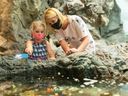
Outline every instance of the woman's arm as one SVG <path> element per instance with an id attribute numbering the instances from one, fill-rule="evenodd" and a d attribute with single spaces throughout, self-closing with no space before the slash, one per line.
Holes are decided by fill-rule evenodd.
<path id="1" fill-rule="evenodd" d="M 81 40 L 81 44 L 80 45 L 77 49 L 75 48 L 70 48 L 67 43 L 64 39 L 60 41 L 60 44 L 65 53 L 68 55 L 72 53 L 84 51 L 84 50 L 88 44 L 89 42 L 87 35 L 85 38 L 84 36 Z"/>
<path id="2" fill-rule="evenodd" d="M 81 43 L 78 48 L 73 48 L 70 50 L 74 53 L 75 52 L 79 52 L 84 51 L 86 47 L 89 43 L 89 34 L 90 36 L 89 29 L 88 30 L 87 26 L 84 21 L 83 21 L 81 17 L 77 16 L 75 16 L 74 24 L 74 28 L 75 28 L 78 35 L 78 38 L 80 38 Z"/>
<path id="3" fill-rule="evenodd" d="M 71 51 L 69 47 L 67 42 L 63 39 L 64 40 L 60 40 L 59 42 L 62 48 L 67 55 L 71 54 Z"/>
<path id="4" fill-rule="evenodd" d="M 86 47 L 87 46 L 89 41 L 87 35 L 85 38 L 84 36 L 81 40 L 81 43 L 79 47 L 77 48 L 72 48 L 70 49 L 71 53 L 80 52 L 84 51 Z"/>
<path id="5" fill-rule="evenodd" d="M 81 43 L 79 47 L 77 48 L 79 52 L 84 51 L 86 47 L 89 43 L 89 40 L 87 35 L 85 38 L 84 36 L 81 40 Z"/>

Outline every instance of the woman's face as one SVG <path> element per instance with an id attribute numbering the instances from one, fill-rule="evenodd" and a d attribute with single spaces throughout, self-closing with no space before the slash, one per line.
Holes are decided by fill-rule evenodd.
<path id="1" fill-rule="evenodd" d="M 59 17 L 55 16 L 50 18 L 49 19 L 48 21 L 49 25 L 51 25 L 57 22 L 58 18 Z"/>
<path id="2" fill-rule="evenodd" d="M 62 23 L 61 23 L 59 18 L 57 17 L 59 16 L 55 16 L 51 18 L 49 18 L 48 23 L 52 28 L 56 29 L 60 29 L 62 27 Z"/>

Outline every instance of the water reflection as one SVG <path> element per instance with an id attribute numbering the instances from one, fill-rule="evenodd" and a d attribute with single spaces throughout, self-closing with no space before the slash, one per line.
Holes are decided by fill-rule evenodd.
<path id="1" fill-rule="evenodd" d="M 68 79 L 60 78 L 47 77 L 37 78 L 31 78 L 23 77 L 19 76 L 21 77 L 12 77 L 14 78 L 8 81 L 2 82 L 1 81 L 0 88 L 0 95 L 3 96 L 127 96 L 128 92 L 128 84 L 124 83 L 116 84 L 114 80 L 103 80 L 93 83 L 89 84 L 91 85 L 87 85 L 84 83 L 89 81 L 87 81 L 87 78 L 85 82 L 79 82 L 78 82 L 74 80 L 74 81 Z"/>
<path id="2" fill-rule="evenodd" d="M 123 84 L 120 88 L 120 96 L 128 96 L 128 84 L 124 85 Z"/>

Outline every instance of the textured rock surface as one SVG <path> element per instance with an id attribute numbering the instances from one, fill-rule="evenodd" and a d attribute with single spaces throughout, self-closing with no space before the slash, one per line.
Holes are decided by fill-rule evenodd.
<path id="1" fill-rule="evenodd" d="M 64 57 L 60 56 L 57 60 L 56 62 L 49 62 L 49 61 L 42 63 L 44 64 L 39 64 L 39 62 L 31 62 L 28 60 L 18 60 L 14 59 L 14 57 L 15 53 L 19 51 L 22 52 L 24 49 L 24 45 L 25 41 L 29 38 L 28 32 L 29 33 L 28 29 L 32 21 L 37 19 L 41 19 L 44 10 L 49 7 L 55 7 L 57 8 L 64 13 L 69 14 L 76 14 L 82 17 L 84 20 L 88 25 L 90 30 L 95 38 L 100 38 L 104 36 L 106 37 L 111 35 L 120 31 L 120 10 L 114 1 L 116 0 L 1 0 L 0 5 L 0 55 L 5 55 L 0 57 L 0 79 L 2 80 L 6 77 L 11 77 L 14 75 L 25 75 L 37 76 L 41 75 L 50 76 L 58 76 L 58 73 L 62 76 L 74 78 L 79 78 L 81 81 L 84 77 L 97 79 L 110 78 L 114 78 L 117 80 L 128 80 L 127 76 L 128 68 L 127 62 L 128 62 L 127 58 L 128 54 L 128 47 L 127 43 L 123 44 L 106 46 L 101 46 L 103 43 L 100 44 L 97 48 L 96 56 L 94 56 L 83 54 L 76 54 L 66 57 Z"/>
<path id="2" fill-rule="evenodd" d="M 70 55 L 66 57 L 60 57 L 55 61 L 47 61 L 42 63 L 40 62 L 33 62 L 29 60 L 23 59 L 18 60 L 11 56 L 12 57 L 1 57 L 0 64 L 0 77 L 4 77 L 0 79 L 2 80 L 5 77 L 12 77 L 13 75 L 26 76 L 56 76 L 62 76 L 66 78 L 68 77 L 71 79 L 76 78 L 82 81 L 83 79 L 83 78 L 102 79 L 114 78 L 116 80 L 121 80 L 128 81 L 127 77 L 128 67 L 128 59 L 127 61 L 128 55 L 128 44 L 120 44 L 116 45 L 110 46 L 106 48 L 102 47 L 99 48 L 99 50 L 97 49 L 96 55 L 91 55 L 83 53 L 77 53 Z"/>

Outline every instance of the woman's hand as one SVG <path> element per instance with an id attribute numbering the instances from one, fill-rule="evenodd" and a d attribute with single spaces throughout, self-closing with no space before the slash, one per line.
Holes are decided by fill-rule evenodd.
<path id="1" fill-rule="evenodd" d="M 80 52 L 84 51 L 88 44 L 89 44 L 89 40 L 88 36 L 86 36 L 81 39 L 81 43 L 79 47 L 78 48 L 79 52 Z"/>
<path id="2" fill-rule="evenodd" d="M 79 50 L 75 48 L 69 48 L 71 49 L 67 51 L 66 54 L 69 55 L 76 52 L 79 52 Z"/>
<path id="3" fill-rule="evenodd" d="M 70 49 L 72 53 L 79 52 L 79 50 L 75 48 L 72 48 Z"/>

